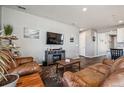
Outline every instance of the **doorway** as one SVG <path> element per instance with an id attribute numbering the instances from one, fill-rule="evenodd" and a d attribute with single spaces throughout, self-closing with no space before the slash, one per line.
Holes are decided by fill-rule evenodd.
<path id="1" fill-rule="evenodd" d="M 117 35 L 109 35 L 110 37 L 109 47 L 112 48 L 117 48 Z"/>
<path id="2" fill-rule="evenodd" d="M 86 32 L 80 32 L 79 37 L 79 50 L 80 56 L 85 56 L 85 45 L 86 39 L 85 41 L 86 37 Z"/>

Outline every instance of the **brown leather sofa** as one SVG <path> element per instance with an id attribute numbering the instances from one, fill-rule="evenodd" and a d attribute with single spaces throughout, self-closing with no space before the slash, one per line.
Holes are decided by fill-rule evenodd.
<path id="1" fill-rule="evenodd" d="M 33 59 L 33 57 L 14 57 L 13 54 L 8 50 L 4 49 L 0 51 L 0 53 L 5 54 L 3 55 L 7 55 L 7 56 L 10 61 L 14 61 L 15 62 L 11 62 L 9 65 L 8 63 L 9 67 L 8 69 L 7 67 L 8 73 L 15 73 L 19 74 L 20 78 L 21 77 L 28 75 L 30 76 L 30 74 L 39 73 L 39 77 L 41 73 L 42 72 L 40 67 Z M 44 85 L 43 83 L 42 85 Z"/>
<path id="2" fill-rule="evenodd" d="M 73 87 L 96 87 L 100 86 L 105 87 L 111 87 L 118 86 L 116 87 L 123 86 L 124 86 L 124 57 L 122 57 L 118 58 L 118 59 L 114 61 L 106 59 L 101 63 L 98 63 L 91 66 L 89 66 L 85 68 L 80 71 L 73 73 L 69 71 L 65 72 L 63 75 L 62 81 L 63 81 L 64 86 Z"/>

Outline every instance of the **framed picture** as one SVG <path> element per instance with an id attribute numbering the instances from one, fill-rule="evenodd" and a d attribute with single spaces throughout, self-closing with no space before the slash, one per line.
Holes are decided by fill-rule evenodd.
<path id="1" fill-rule="evenodd" d="M 24 28 L 24 38 L 39 39 L 40 35 L 39 37 L 40 31 L 40 30 L 31 29 L 27 28 Z"/>
<path id="2" fill-rule="evenodd" d="M 70 42 L 74 42 L 74 37 L 71 37 L 70 40 Z"/>
<path id="3" fill-rule="evenodd" d="M 94 35 L 92 38 L 93 42 L 95 42 L 96 37 Z"/>

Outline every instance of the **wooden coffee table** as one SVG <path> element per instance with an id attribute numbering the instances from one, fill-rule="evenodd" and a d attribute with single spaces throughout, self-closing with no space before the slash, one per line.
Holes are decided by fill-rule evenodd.
<path id="1" fill-rule="evenodd" d="M 56 62 L 56 74 L 58 71 L 59 65 L 62 65 L 64 69 L 64 73 L 65 72 L 67 67 L 70 66 L 72 66 L 74 64 L 79 64 L 79 71 L 80 69 L 80 60 L 75 59 L 71 59 L 70 62 L 65 62 L 65 60 L 61 60 Z"/>

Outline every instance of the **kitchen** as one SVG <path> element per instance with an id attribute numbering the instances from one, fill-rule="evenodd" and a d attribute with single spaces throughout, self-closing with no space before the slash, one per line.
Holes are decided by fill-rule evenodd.
<path id="1" fill-rule="evenodd" d="M 115 30 L 111 31 L 102 33 L 98 33 L 98 54 L 101 55 L 99 54 L 103 54 L 107 55 L 107 58 L 111 58 L 110 49 L 110 48 L 119 49 L 124 49 L 124 28 L 118 28 Z"/>

